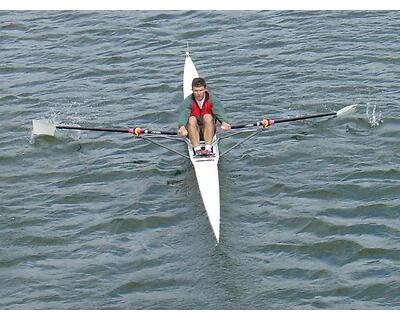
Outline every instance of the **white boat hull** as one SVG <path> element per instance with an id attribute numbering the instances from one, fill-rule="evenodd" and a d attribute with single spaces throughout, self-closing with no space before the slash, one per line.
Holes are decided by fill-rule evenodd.
<path id="1" fill-rule="evenodd" d="M 214 155 L 209 157 L 202 157 L 204 156 L 196 157 L 193 153 L 193 148 L 189 140 L 187 140 L 188 152 L 195 171 L 200 192 L 208 217 L 210 223 L 217 242 L 219 242 L 220 230 L 220 200 L 219 177 L 218 171 L 219 151 L 217 142 L 214 143 L 213 148 Z"/>
<path id="2" fill-rule="evenodd" d="M 213 150 L 213 156 L 194 156 L 193 148 L 189 139 L 186 140 L 188 149 L 189 156 L 194 168 L 201 196 L 214 234 L 217 241 L 219 243 L 220 229 L 220 196 L 219 185 L 218 166 L 219 156 L 218 141 L 216 137 L 214 137 Z M 191 85 L 193 78 L 199 77 L 196 69 L 190 57 L 188 51 L 186 55 L 183 80 L 183 87 L 184 99 L 192 93 L 192 89 Z M 202 142 L 203 146 L 204 146 L 203 140 Z"/>
<path id="3" fill-rule="evenodd" d="M 187 51 L 185 60 L 183 78 L 183 93 L 184 99 L 190 95 L 192 94 L 192 80 L 195 78 L 199 77 L 198 73 L 194 64 L 190 57 L 189 53 Z"/>

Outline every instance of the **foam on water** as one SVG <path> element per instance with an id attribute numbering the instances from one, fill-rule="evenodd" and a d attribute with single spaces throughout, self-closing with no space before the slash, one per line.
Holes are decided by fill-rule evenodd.
<path id="1" fill-rule="evenodd" d="M 97 116 L 93 106 L 86 101 L 82 102 L 74 101 L 69 101 L 66 103 L 52 103 L 47 112 L 45 118 L 48 122 L 54 125 L 80 126 L 84 123 L 92 120 L 95 121 Z M 56 130 L 56 135 L 66 136 L 75 140 L 79 140 L 82 135 L 82 131 L 78 130 Z M 35 136 L 32 130 L 29 141 L 30 145 L 35 143 Z M 89 113 L 82 113 L 82 110 L 87 110 Z"/>
<path id="2" fill-rule="evenodd" d="M 368 121 L 372 128 L 373 127 L 378 127 L 382 122 L 383 124 L 383 117 L 382 112 L 379 112 L 376 110 L 378 106 L 374 105 L 371 107 L 372 106 L 367 106 L 366 113 Z"/>

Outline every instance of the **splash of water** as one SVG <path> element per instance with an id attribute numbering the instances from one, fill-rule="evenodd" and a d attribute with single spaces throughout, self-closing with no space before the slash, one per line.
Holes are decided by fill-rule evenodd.
<path id="1" fill-rule="evenodd" d="M 84 119 L 89 118 L 89 119 L 96 118 L 96 114 L 93 109 L 93 105 L 87 105 L 85 101 L 81 102 L 73 101 L 69 101 L 66 103 L 51 103 L 48 110 L 47 114 L 44 118 L 52 124 L 55 125 L 73 125 L 78 126 Z M 61 135 L 65 135 L 75 140 L 79 140 L 81 138 L 82 132 L 78 130 L 66 130 L 62 131 Z M 32 130 L 29 140 L 30 145 L 35 143 L 35 137 Z M 89 109 L 90 113 L 87 115 L 86 113 L 82 115 L 82 107 L 85 107 L 85 109 Z"/>
<path id="2" fill-rule="evenodd" d="M 366 113 L 368 121 L 371 126 L 372 127 L 376 127 L 383 123 L 383 117 L 381 112 L 377 112 L 377 108 L 375 104 L 373 107 L 367 106 Z"/>
<path id="3" fill-rule="evenodd" d="M 30 137 L 29 136 L 28 141 L 31 145 L 35 144 L 35 134 L 34 136 L 33 131 L 32 129 Z"/>

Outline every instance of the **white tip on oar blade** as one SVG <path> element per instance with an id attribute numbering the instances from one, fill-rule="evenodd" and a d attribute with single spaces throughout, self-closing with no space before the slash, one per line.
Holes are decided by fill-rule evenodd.
<path id="1" fill-rule="evenodd" d="M 351 113 L 355 112 L 357 104 L 352 104 L 354 105 L 350 105 L 343 108 L 338 111 L 337 110 L 336 116 L 339 117 L 344 116 Z"/>
<path id="2" fill-rule="evenodd" d="M 44 135 L 50 136 L 54 136 L 55 134 L 56 127 L 52 124 L 46 120 L 34 120 L 32 121 L 33 125 L 33 135 L 39 136 Z"/>

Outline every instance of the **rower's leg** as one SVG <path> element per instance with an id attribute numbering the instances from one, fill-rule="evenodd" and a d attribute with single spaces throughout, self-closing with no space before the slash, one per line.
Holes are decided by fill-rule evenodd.
<path id="1" fill-rule="evenodd" d="M 190 116 L 188 122 L 187 127 L 188 135 L 192 145 L 194 148 L 198 146 L 200 143 L 200 132 L 199 134 L 200 129 L 198 124 L 197 122 L 197 118 L 194 116 Z"/>
<path id="2" fill-rule="evenodd" d="M 207 114 L 203 116 L 203 128 L 205 144 L 210 145 L 212 144 L 213 137 L 215 132 L 215 125 L 214 120 L 212 115 L 208 114 Z"/>

